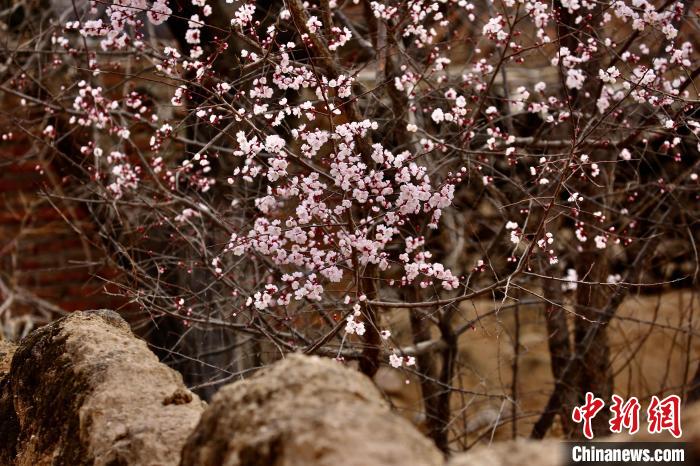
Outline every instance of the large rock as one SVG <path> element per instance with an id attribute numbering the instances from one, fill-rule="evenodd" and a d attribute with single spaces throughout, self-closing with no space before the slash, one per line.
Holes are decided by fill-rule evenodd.
<path id="1" fill-rule="evenodd" d="M 332 360 L 298 355 L 289 355 L 286 359 L 258 372 L 249 379 L 223 387 L 216 395 L 184 447 L 181 466 L 406 466 L 430 466 L 443 464 L 442 456 L 435 446 L 412 426 L 409 422 L 393 412 L 370 380 L 356 371 Z"/>
<path id="2" fill-rule="evenodd" d="M 14 353 L 16 349 L 16 345 L 10 342 L 0 339 L 0 379 L 2 379 L 9 371 L 11 361 Z"/>
<path id="3" fill-rule="evenodd" d="M 0 464 L 5 465 L 10 464 L 7 456 L 3 454 L 5 450 L 10 448 L 10 445 L 5 445 L 5 439 L 14 438 L 17 434 L 18 427 L 16 418 L 12 404 L 12 397 L 4 388 L 8 383 L 8 375 L 10 368 L 12 357 L 17 347 L 9 342 L 0 339 Z"/>
<path id="4" fill-rule="evenodd" d="M 535 441 L 531 440 L 520 439 L 493 443 L 489 445 L 478 446 L 465 453 L 461 453 L 453 456 L 446 466 L 517 466 L 526 465 L 549 466 L 563 466 L 567 464 L 567 460 L 565 448 L 561 441 L 548 439 Z"/>
<path id="5" fill-rule="evenodd" d="M 0 380 L 0 464 L 19 466 L 79 466 L 83 465 L 136 466 L 144 465 L 155 466 L 178 465 L 182 444 L 197 422 L 203 409 L 202 402 L 184 387 L 180 375 L 159 362 L 143 341 L 135 337 L 124 320 L 111 311 L 75 312 L 34 332 L 21 342 L 13 357 L 10 373 Z"/>

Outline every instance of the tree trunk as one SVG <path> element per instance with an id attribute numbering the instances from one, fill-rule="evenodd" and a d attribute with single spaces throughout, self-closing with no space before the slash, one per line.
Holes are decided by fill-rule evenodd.
<path id="1" fill-rule="evenodd" d="M 579 401 L 583 401 L 586 392 L 591 392 L 598 397 L 609 400 L 612 394 L 612 388 L 613 379 L 610 364 L 610 353 L 607 332 L 607 326 L 608 320 L 603 318 L 603 314 L 610 304 L 608 289 L 605 285 L 579 283 L 576 294 L 575 348 L 576 360 L 579 366 L 573 373 L 573 382 L 578 383 L 579 391 Z M 589 251 L 583 253 L 578 275 L 583 282 L 605 283 L 608 272 L 606 256 L 604 252 Z M 604 409 L 600 411 L 593 420 L 594 434 L 600 436 L 608 432 L 608 424 L 610 417 L 610 412 Z"/>

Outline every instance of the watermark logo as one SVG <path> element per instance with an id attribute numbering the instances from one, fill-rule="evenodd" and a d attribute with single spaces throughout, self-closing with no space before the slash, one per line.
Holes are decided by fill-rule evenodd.
<path id="1" fill-rule="evenodd" d="M 675 395 L 670 395 L 661 401 L 657 396 L 653 396 L 647 412 L 649 422 L 648 433 L 660 433 L 664 431 L 668 431 L 676 438 L 680 438 L 682 434 L 680 414 L 680 409 L 681 401 L 679 396 Z"/>
<path id="2" fill-rule="evenodd" d="M 610 407 L 613 416 L 609 422 L 611 433 L 621 433 L 625 428 L 631 434 L 635 434 L 639 429 L 639 415 L 641 406 L 637 398 L 633 396 L 625 402 L 623 398 L 617 395 L 612 395 L 613 404 Z"/>
<path id="3" fill-rule="evenodd" d="M 651 434 L 657 434 L 667 431 L 676 438 L 680 438 L 682 434 L 680 409 L 682 400 L 676 395 L 670 395 L 662 399 L 652 396 L 647 412 L 647 431 Z M 622 397 L 612 394 L 612 402 L 609 408 L 612 414 L 609 424 L 610 433 L 621 433 L 624 429 L 630 434 L 636 434 L 640 428 L 640 419 L 641 405 L 636 397 L 632 397 L 625 401 Z M 605 406 L 605 401 L 590 392 L 586 392 L 584 405 L 574 407 L 572 413 L 572 421 L 582 425 L 583 435 L 589 440 L 594 438 L 592 422 L 595 417 Z"/>
<path id="4" fill-rule="evenodd" d="M 604 406 L 605 402 L 600 398 L 595 397 L 594 393 L 587 392 L 585 396 L 585 403 L 581 406 L 577 406 L 573 409 L 572 416 L 573 421 L 577 423 L 583 423 L 583 433 L 586 438 L 593 439 L 592 420 Z"/>
<path id="5" fill-rule="evenodd" d="M 566 442 L 565 447 L 569 466 L 585 465 L 590 466 L 619 466 L 645 464 L 650 463 L 667 466 L 683 466 L 687 464 L 698 464 L 692 453 L 692 448 L 689 448 L 687 443 L 679 442 Z"/>

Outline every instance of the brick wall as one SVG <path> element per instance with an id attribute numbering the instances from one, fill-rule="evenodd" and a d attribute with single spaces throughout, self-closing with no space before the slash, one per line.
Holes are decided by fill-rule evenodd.
<path id="1" fill-rule="evenodd" d="M 46 149 L 42 142 L 32 140 L 6 120 L 0 124 L 0 135 L 4 134 L 7 139 L 0 141 L 0 281 L 0 320 L 5 334 L 13 333 L 11 321 L 20 317 L 26 321 L 28 316 L 33 316 L 39 324 L 55 316 L 57 309 L 68 311 L 101 308 L 117 309 L 125 305 L 122 298 L 111 295 L 102 278 L 117 279 L 115 271 L 107 266 L 105 258 L 95 246 L 96 228 L 85 209 L 76 204 L 47 198 L 44 192 L 60 193 L 66 190 L 67 178 L 63 178 L 58 163 L 50 158 L 52 151 Z M 0 106 L 7 108 L 14 104 L 6 99 Z"/>

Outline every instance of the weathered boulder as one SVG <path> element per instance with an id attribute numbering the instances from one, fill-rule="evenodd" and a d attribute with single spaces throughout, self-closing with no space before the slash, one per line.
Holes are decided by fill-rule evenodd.
<path id="1" fill-rule="evenodd" d="M 16 345 L 0 339 L 0 465 L 10 464 L 3 454 L 4 448 L 3 449 L 4 440 L 8 438 L 14 438 L 17 434 L 18 427 L 12 403 L 12 396 L 4 388 L 8 383 L 8 375 L 10 368 L 12 357 L 16 349 Z"/>
<path id="2" fill-rule="evenodd" d="M 517 466 L 526 465 L 549 466 L 562 466 L 567 464 L 564 446 L 560 440 L 554 440 L 548 439 L 539 441 L 519 439 L 508 441 L 498 442 L 473 448 L 467 452 L 458 454 L 452 457 L 446 466 Z"/>
<path id="3" fill-rule="evenodd" d="M 409 422 L 393 412 L 370 380 L 358 372 L 332 360 L 300 355 L 290 355 L 248 379 L 225 386 L 216 395 L 183 449 L 181 466 L 400 466 L 431 466 L 444 464 L 442 455 L 431 442 L 415 429 Z"/>
<path id="4" fill-rule="evenodd" d="M 133 335 L 125 321 L 111 311 L 77 312 L 33 332 L 20 343 L 13 357 L 10 373 L 0 380 L 0 464 L 19 466 L 79 466 L 83 465 L 136 466 L 144 465 L 157 466 L 178 465 L 181 446 L 199 419 L 203 406 L 201 401 L 184 387 L 180 375 L 159 362 L 144 342 Z"/>
<path id="5" fill-rule="evenodd" d="M 9 371 L 11 361 L 14 353 L 16 349 L 16 345 L 10 342 L 0 339 L 0 379 L 2 379 Z"/>

